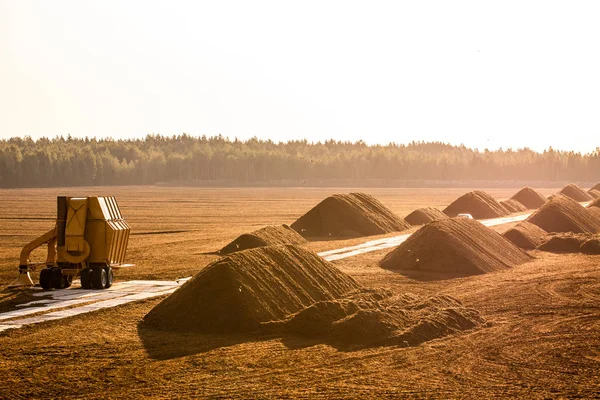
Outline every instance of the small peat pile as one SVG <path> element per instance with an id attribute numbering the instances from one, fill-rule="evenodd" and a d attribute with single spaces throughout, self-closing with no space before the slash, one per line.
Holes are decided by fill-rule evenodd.
<path id="1" fill-rule="evenodd" d="M 547 232 L 541 228 L 535 225 L 525 221 L 523 221 L 514 227 L 506 231 L 503 235 L 504 237 L 520 248 L 528 250 L 532 250 L 544 242 Z"/>
<path id="2" fill-rule="evenodd" d="M 600 231 L 600 220 L 597 215 L 582 206 L 576 201 L 563 195 L 557 195 L 530 216 L 526 221 L 538 226 L 548 232 L 596 233 Z"/>
<path id="3" fill-rule="evenodd" d="M 590 239 L 581 244 L 580 249 L 581 252 L 585 254 L 594 255 L 599 255 L 600 253 L 600 236 L 596 236 L 596 237 Z"/>
<path id="4" fill-rule="evenodd" d="M 593 238 L 593 235 L 584 233 L 560 232 L 562 233 L 552 233 L 548 235 L 543 243 L 536 248 L 539 250 L 548 252 L 569 253 L 577 253 L 581 252 L 581 246 L 587 241 Z"/>
<path id="5" fill-rule="evenodd" d="M 389 292 L 381 290 L 377 291 L 365 289 L 359 293 L 343 299 L 319 302 L 292 315 L 287 319 L 267 324 L 269 329 L 312 338 L 320 338 L 335 345 L 358 346 L 391 345 L 412 346 L 460 331 L 474 328 L 485 323 L 484 318 L 475 310 L 464 307 L 458 300 L 448 296 L 437 296 L 429 298 L 423 298 L 410 295 L 394 296 Z"/>
<path id="6" fill-rule="evenodd" d="M 540 193 L 534 189 L 530 187 L 525 187 L 521 189 L 511 197 L 512 200 L 516 200 L 528 209 L 536 209 L 542 206 L 548 199 Z"/>
<path id="7" fill-rule="evenodd" d="M 505 216 L 509 214 L 508 210 L 507 210 L 490 195 L 483 191 L 478 190 L 469 192 L 460 197 L 443 210 L 444 213 L 450 217 L 455 217 L 459 214 L 464 213 L 471 214 L 476 219 L 495 218 Z"/>
<path id="8" fill-rule="evenodd" d="M 595 199 L 597 200 L 594 200 L 586 207 L 591 208 L 593 207 L 600 208 L 600 199 Z"/>
<path id="9" fill-rule="evenodd" d="M 415 210 L 405 217 L 405 221 L 414 226 L 419 225 L 423 225 L 433 221 L 445 219 L 450 218 L 441 211 L 435 208 L 428 207 L 426 208 L 422 208 Z"/>
<path id="10" fill-rule="evenodd" d="M 576 201 L 579 202 L 589 201 L 593 199 L 591 195 L 576 185 L 571 183 L 563 188 L 559 193 L 571 198 Z"/>
<path id="11" fill-rule="evenodd" d="M 301 245 L 306 243 L 306 239 L 305 239 L 295 231 L 285 224 L 281 226 L 268 226 L 252 232 L 251 233 L 243 234 L 227 245 L 220 250 L 219 254 L 225 255 L 235 252 L 253 248 L 266 246 L 291 244 L 292 245 Z"/>
<path id="12" fill-rule="evenodd" d="M 410 228 L 409 224 L 391 211 L 375 198 L 367 194 L 361 193 L 351 193 L 349 194 L 335 194 L 322 201 L 292 224 L 291 228 L 305 237 L 353 237 L 374 235 L 404 230 Z"/>
<path id="13" fill-rule="evenodd" d="M 145 316 L 144 321 L 151 325 L 161 329 L 210 333 L 251 331 L 260 327 L 261 323 L 284 318 L 317 302 L 337 299 L 361 288 L 354 280 L 314 253 L 299 247 L 289 245 L 260 247 L 235 253 L 211 263 L 175 292 L 160 303 Z"/>
<path id="14" fill-rule="evenodd" d="M 586 192 L 595 199 L 596 199 L 600 198 L 600 190 L 595 189 L 591 189 Z"/>
<path id="15" fill-rule="evenodd" d="M 384 257 L 378 264 L 383 268 L 395 270 L 436 272 L 452 276 L 462 276 L 480 274 L 506 269 L 531 260 L 529 255 L 496 232 L 473 220 L 464 218 L 454 218 L 446 220 L 436 221 L 424 226 Z"/>
<path id="16" fill-rule="evenodd" d="M 528 207 L 525 206 L 518 201 L 514 199 L 511 198 L 500 202 L 501 205 L 510 213 L 514 213 L 523 212 L 528 210 Z"/>
<path id="17" fill-rule="evenodd" d="M 597 184 L 590 189 L 591 190 L 596 190 L 600 191 L 600 183 Z"/>

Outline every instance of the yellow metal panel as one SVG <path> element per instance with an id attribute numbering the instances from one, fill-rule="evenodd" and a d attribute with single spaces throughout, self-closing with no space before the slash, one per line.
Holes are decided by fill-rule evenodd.
<path id="1" fill-rule="evenodd" d="M 87 198 L 70 198 L 65 231 L 65 247 L 68 252 L 80 252 L 84 251 L 84 236 L 87 213 Z"/>

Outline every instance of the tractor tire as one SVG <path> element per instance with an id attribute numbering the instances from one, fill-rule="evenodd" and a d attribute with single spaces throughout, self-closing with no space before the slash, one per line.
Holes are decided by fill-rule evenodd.
<path id="1" fill-rule="evenodd" d="M 50 268 L 45 268 L 40 271 L 40 275 L 39 279 L 40 285 L 44 290 L 48 290 L 52 287 L 51 283 L 51 279 L 52 271 Z"/>
<path id="2" fill-rule="evenodd" d="M 107 278 L 106 283 L 104 287 L 105 288 L 107 289 L 111 287 L 113 283 L 114 278 L 114 274 L 112 268 L 109 266 L 105 266 L 104 269 L 105 273 L 106 271 Z"/>
<path id="3" fill-rule="evenodd" d="M 68 288 L 70 287 L 72 283 L 72 279 L 73 279 L 71 275 L 63 275 L 63 286 L 64 288 Z"/>
<path id="4" fill-rule="evenodd" d="M 62 272 L 60 268 L 53 268 L 51 271 L 51 284 L 52 288 L 57 289 L 64 289 L 64 282 Z"/>
<path id="5" fill-rule="evenodd" d="M 94 289 L 104 289 L 106 286 L 107 279 L 107 275 L 105 269 L 100 267 L 98 267 L 93 269 L 92 273 L 91 278 L 92 285 Z"/>
<path id="6" fill-rule="evenodd" d="M 92 288 L 91 279 L 92 272 L 91 268 L 85 268 L 81 270 L 80 275 L 81 287 L 84 289 L 90 289 Z"/>

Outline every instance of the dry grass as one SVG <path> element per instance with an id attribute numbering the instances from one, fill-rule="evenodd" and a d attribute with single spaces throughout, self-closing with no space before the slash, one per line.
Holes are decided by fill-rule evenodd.
<path id="1" fill-rule="evenodd" d="M 42 398 L 227 397 L 260 398 L 268 397 L 353 398 L 393 397 L 494 398 L 600 397 L 600 256 L 564 255 L 534 252 L 537 260 L 506 271 L 467 278 L 439 280 L 409 278 L 376 266 L 386 250 L 340 261 L 336 265 L 364 285 L 421 295 L 449 294 L 480 311 L 489 322 L 488 327 L 406 348 L 394 346 L 344 351 L 296 337 L 264 337 L 253 335 L 216 336 L 167 333 L 144 328 L 138 322 L 161 299 L 155 299 L 0 334 L 0 398 Z M 22 218 L 54 218 L 55 197 L 59 194 L 74 195 L 108 194 L 117 196 L 125 217 L 138 234 L 132 237 L 128 259 L 139 265 L 118 275 L 120 279 L 143 278 L 167 279 L 194 274 L 216 256 L 202 254 L 217 250 L 242 233 L 273 224 L 290 223 L 326 196 L 351 189 L 183 189 L 134 187 L 130 188 L 18 190 L 0 191 L 0 285 L 5 285 L 14 279 L 20 246 L 51 227 L 53 221 Z M 375 196 L 401 217 L 422 206 L 442 207 L 470 189 L 360 189 Z M 357 243 L 365 239 L 313 243 L 309 246 L 322 249 Z M 488 190 L 496 198 L 509 198 L 517 189 Z"/>

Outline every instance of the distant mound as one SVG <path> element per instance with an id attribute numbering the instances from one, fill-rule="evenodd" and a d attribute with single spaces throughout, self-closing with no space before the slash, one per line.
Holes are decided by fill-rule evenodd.
<path id="1" fill-rule="evenodd" d="M 353 279 L 314 253 L 296 246 L 267 246 L 238 252 L 222 258 L 208 265 L 176 291 L 151 310 L 144 318 L 145 322 L 162 329 L 201 332 L 231 332 L 250 331 L 259 328 L 261 323 L 284 318 L 317 302 L 337 299 L 361 288 Z"/>
<path id="2" fill-rule="evenodd" d="M 547 232 L 541 228 L 535 225 L 525 221 L 523 221 L 503 234 L 504 237 L 520 248 L 530 250 L 534 249 L 541 244 L 542 244 L 547 234 Z"/>
<path id="3" fill-rule="evenodd" d="M 288 319 L 268 324 L 271 329 L 284 331 L 288 333 L 315 338 L 327 338 L 329 342 L 351 345 L 374 345 L 383 344 L 390 345 L 413 346 L 429 340 L 482 325 L 485 321 L 477 311 L 466 308 L 457 300 L 448 296 L 437 296 L 429 298 L 422 298 L 410 295 L 394 296 L 383 291 L 370 291 L 366 290 L 358 294 L 344 299 L 319 302 L 292 315 Z"/>
<path id="4" fill-rule="evenodd" d="M 534 189 L 530 187 L 524 187 L 515 194 L 510 198 L 517 201 L 529 209 L 536 209 L 542 206 L 548 199 L 540 193 Z"/>
<path id="5" fill-rule="evenodd" d="M 584 207 L 574 200 L 563 195 L 558 195 L 550 200 L 528 218 L 527 221 L 538 226 L 548 232 L 596 233 L 600 231 L 600 219 Z"/>
<path id="6" fill-rule="evenodd" d="M 435 208 L 428 207 L 426 208 L 421 208 L 414 211 L 404 218 L 406 222 L 413 226 L 418 225 L 423 225 L 433 221 L 450 218 L 441 211 Z"/>
<path id="7" fill-rule="evenodd" d="M 411 227 L 408 223 L 396 215 L 375 198 L 367 194 L 361 193 L 352 193 L 348 194 L 335 194 L 322 201 L 292 224 L 290 227 L 305 237 L 322 237 L 326 236 L 341 237 L 352 237 L 374 235 L 404 230 Z"/>
<path id="8" fill-rule="evenodd" d="M 224 247 L 218 252 L 221 254 L 227 254 L 252 248 L 267 246 L 291 244 L 292 245 L 301 245 L 307 242 L 305 239 L 295 231 L 285 224 L 281 226 L 268 226 L 247 234 L 243 234 Z"/>
<path id="9" fill-rule="evenodd" d="M 577 202 L 581 202 L 588 201 L 593 199 L 591 195 L 576 185 L 571 183 L 563 188 L 559 193 L 571 198 Z"/>
<path id="10" fill-rule="evenodd" d="M 505 209 L 509 211 L 509 213 L 514 213 L 523 212 L 528 210 L 528 207 L 525 206 L 518 201 L 514 199 L 511 198 L 500 202 L 500 203 Z"/>
<path id="11" fill-rule="evenodd" d="M 454 218 L 446 220 L 435 221 L 422 227 L 405 241 L 384 257 L 379 263 L 382 268 L 397 270 L 437 272 L 454 276 L 481 274 L 506 269 L 530 260 L 530 256 L 499 234 L 476 221 L 464 218 Z"/>
<path id="12" fill-rule="evenodd" d="M 550 252 L 579 253 L 581 250 L 581 246 L 587 241 L 593 237 L 593 235 L 589 234 L 566 232 L 560 233 L 553 233 L 548 236 L 546 241 L 537 248 L 539 250 Z"/>
<path id="13" fill-rule="evenodd" d="M 590 189 L 591 190 L 596 190 L 600 191 L 600 183 L 597 184 Z"/>
<path id="14" fill-rule="evenodd" d="M 590 189 L 589 191 L 588 189 L 588 194 L 594 198 L 595 199 L 596 199 L 600 198 L 600 190 L 594 189 Z"/>
<path id="15" fill-rule="evenodd" d="M 465 213 L 471 214 L 475 219 L 495 218 L 505 216 L 509 214 L 508 210 L 507 210 L 490 195 L 483 191 L 478 190 L 469 192 L 460 197 L 443 210 L 444 213 L 450 217 L 456 217 L 458 214 Z"/>

